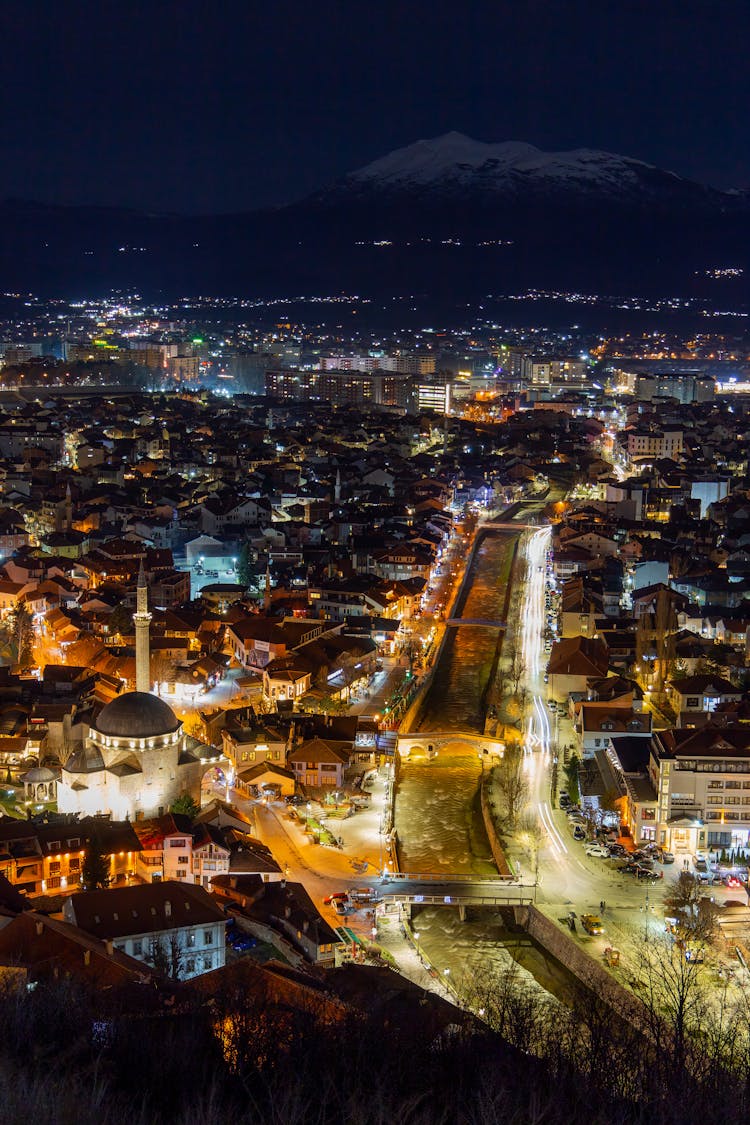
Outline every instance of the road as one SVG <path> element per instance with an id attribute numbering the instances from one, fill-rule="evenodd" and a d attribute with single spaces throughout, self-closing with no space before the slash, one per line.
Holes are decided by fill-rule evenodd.
<path id="1" fill-rule="evenodd" d="M 638 941 L 663 933 L 663 896 L 682 869 L 681 863 L 657 868 L 664 877 L 657 883 L 644 883 L 618 871 L 618 862 L 586 856 L 583 844 L 573 840 L 565 815 L 550 804 L 550 767 L 558 746 L 548 710 L 544 680 L 546 657 L 543 646 L 545 611 L 546 559 L 550 541 L 550 528 L 544 528 L 526 535 L 523 548 L 528 565 L 521 611 L 521 643 L 525 666 L 525 682 L 529 701 L 524 748 L 524 766 L 529 784 L 528 808 L 539 825 L 539 841 L 535 855 L 533 846 L 522 857 L 517 850 L 515 859 L 525 866 L 527 875 L 531 865 L 538 869 L 538 904 L 552 917 L 564 917 L 572 909 L 578 914 L 600 912 L 600 903 L 605 902 L 604 922 L 608 932 L 597 938 L 582 937 L 594 956 L 613 942 L 625 948 Z M 722 887 L 705 889 L 719 903 L 738 899 L 738 892 Z M 573 741 L 573 733 L 567 717 L 560 725 L 563 741 Z"/>

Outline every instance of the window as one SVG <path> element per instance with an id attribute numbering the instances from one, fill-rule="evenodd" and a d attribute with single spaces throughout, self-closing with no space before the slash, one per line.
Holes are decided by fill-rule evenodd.
<path id="1" fill-rule="evenodd" d="M 204 945 L 208 946 L 213 944 L 213 930 L 205 930 L 203 935 L 204 939 Z"/>
<path id="2" fill-rule="evenodd" d="M 76 871 L 80 870 L 81 865 L 81 861 L 79 857 L 75 857 L 70 859 L 69 863 L 69 867 L 70 871 Z"/>
<path id="3" fill-rule="evenodd" d="M 189 855 L 179 855 L 178 858 L 178 864 L 187 865 L 189 862 Z"/>
<path id="4" fill-rule="evenodd" d="M 172 848 L 183 848 L 187 845 L 187 841 L 183 838 L 177 839 L 169 839 L 169 846 Z"/>
<path id="5" fill-rule="evenodd" d="M 203 956 L 203 970 L 208 971 L 212 969 L 213 963 L 212 954 L 208 954 Z"/>
<path id="6" fill-rule="evenodd" d="M 688 709 L 697 709 L 700 705 L 700 701 L 699 697 L 687 697 L 685 701 L 685 707 Z"/>
<path id="7" fill-rule="evenodd" d="M 195 946 L 196 942 L 196 936 L 194 932 L 191 932 L 186 935 L 186 943 L 187 947 L 191 948 Z"/>
<path id="8" fill-rule="evenodd" d="M 141 939 L 136 939 L 138 940 L 133 940 L 133 957 L 140 957 L 143 953 L 143 943 Z"/>
<path id="9" fill-rule="evenodd" d="M 61 869 L 61 865 L 59 861 L 55 861 L 50 863 L 50 874 L 52 875 L 59 874 Z"/>
<path id="10" fill-rule="evenodd" d="M 195 972 L 195 958 L 189 958 L 186 962 L 186 973 L 191 974 Z"/>

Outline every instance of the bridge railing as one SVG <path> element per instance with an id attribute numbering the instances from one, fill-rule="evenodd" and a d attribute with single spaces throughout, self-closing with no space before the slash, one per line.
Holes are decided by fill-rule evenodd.
<path id="1" fill-rule="evenodd" d="M 382 877 L 383 882 L 393 882 L 408 881 L 416 883 L 438 883 L 445 884 L 466 883 L 496 885 L 504 885 L 517 883 L 518 879 L 514 876 L 463 874 L 420 873 L 401 872 L 385 872 Z"/>

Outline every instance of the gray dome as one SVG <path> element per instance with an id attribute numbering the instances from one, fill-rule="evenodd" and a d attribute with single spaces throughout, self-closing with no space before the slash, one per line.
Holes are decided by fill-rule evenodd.
<path id="1" fill-rule="evenodd" d="M 84 745 L 81 749 L 77 750 L 68 758 L 63 767 L 64 771 L 70 773 L 90 773 L 105 769 L 102 756 L 98 748 L 92 742 Z"/>
<path id="2" fill-rule="evenodd" d="M 178 730 L 181 725 L 170 706 L 151 693 L 133 691 L 120 695 L 104 707 L 93 725 L 95 730 L 104 735 L 126 738 L 136 738 L 141 739 L 168 734 Z"/>
<path id="3" fill-rule="evenodd" d="M 47 767 L 34 767 L 21 776 L 21 780 L 25 782 L 34 783 L 47 783 L 56 779 L 57 774 Z"/>

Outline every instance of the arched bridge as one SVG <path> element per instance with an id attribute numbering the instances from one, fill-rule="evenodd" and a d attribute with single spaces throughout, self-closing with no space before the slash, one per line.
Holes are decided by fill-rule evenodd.
<path id="1" fill-rule="evenodd" d="M 401 757 L 422 756 L 434 759 L 445 746 L 457 743 L 467 746 L 481 758 L 489 759 L 502 756 L 505 749 L 505 743 L 493 736 L 483 735 L 476 731 L 453 730 L 449 731 L 431 731 L 398 733 L 397 750 Z"/>

